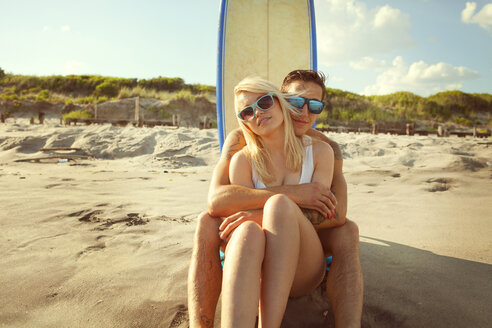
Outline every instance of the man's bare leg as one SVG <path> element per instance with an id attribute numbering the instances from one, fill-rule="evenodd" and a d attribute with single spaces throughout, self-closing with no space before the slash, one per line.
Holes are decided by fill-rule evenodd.
<path id="1" fill-rule="evenodd" d="M 188 277 L 188 307 L 190 323 L 190 327 L 213 327 L 216 307 L 221 290 L 222 272 L 219 255 L 219 246 L 221 241 L 219 235 L 220 220 L 211 216 L 206 212 L 199 215 L 197 227 L 195 234 L 193 250 Z"/>
<path id="2" fill-rule="evenodd" d="M 360 260 L 359 232 L 357 226 L 354 222 L 347 219 L 343 226 L 319 231 L 319 235 L 325 252 L 333 254 L 333 259 L 327 279 L 327 293 L 333 307 L 336 328 L 347 327 L 361 327 L 361 322 L 363 299 L 363 278 Z"/>

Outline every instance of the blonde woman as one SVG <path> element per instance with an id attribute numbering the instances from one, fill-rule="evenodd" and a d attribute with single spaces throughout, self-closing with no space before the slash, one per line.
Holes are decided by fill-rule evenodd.
<path id="1" fill-rule="evenodd" d="M 235 222 L 227 223 L 228 227 L 221 226 L 222 233 L 221 238 L 228 240 L 225 250 L 222 289 L 222 327 L 254 327 L 257 311 L 259 306 L 259 327 L 280 327 L 289 296 L 295 297 L 307 294 L 317 287 L 324 277 L 325 269 L 325 260 L 321 243 L 314 227 L 296 204 L 285 195 L 274 195 L 266 202 L 262 213 L 239 225 Z M 329 145 L 323 142 L 315 142 L 307 137 L 301 138 L 295 136 L 292 124 L 291 114 L 295 114 L 296 109 L 289 104 L 288 99 L 271 83 L 260 78 L 246 78 L 235 87 L 235 107 L 240 125 L 248 145 L 233 156 L 230 166 L 230 175 L 231 183 L 257 189 L 288 184 L 318 182 L 329 187 L 332 179 L 334 158 L 333 151 Z"/>

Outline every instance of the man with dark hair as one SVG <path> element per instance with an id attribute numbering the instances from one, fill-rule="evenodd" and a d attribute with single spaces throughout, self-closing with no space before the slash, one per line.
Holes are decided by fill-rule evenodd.
<path id="1" fill-rule="evenodd" d="M 300 114 L 292 117 L 296 135 L 300 136 L 305 134 L 329 143 L 334 150 L 335 158 L 334 172 L 331 191 L 316 182 L 298 185 L 286 185 L 264 189 L 251 189 L 241 186 L 231 185 L 229 179 L 229 166 L 232 156 L 246 145 L 240 128 L 232 131 L 225 140 L 221 157 L 213 173 L 208 198 L 208 211 L 199 215 L 188 279 L 188 304 L 191 327 L 212 327 L 216 308 L 221 289 L 222 273 L 218 251 L 221 243 L 219 227 L 223 220 L 235 221 L 239 224 L 262 213 L 262 209 L 266 201 L 275 194 L 281 193 L 286 195 L 299 205 L 308 219 L 315 225 L 323 224 L 324 228 L 317 231 L 326 255 L 333 255 L 333 261 L 327 277 L 327 293 L 333 307 L 336 327 L 360 327 L 362 310 L 363 282 L 359 251 L 359 236 L 357 224 L 345 218 L 347 207 L 347 187 L 342 171 L 343 159 L 339 145 L 318 131 L 311 128 L 320 112 L 314 108 L 315 103 L 323 100 L 325 96 L 324 76 L 318 72 L 307 70 L 296 70 L 286 75 L 280 91 L 301 95 L 298 105 Z"/>

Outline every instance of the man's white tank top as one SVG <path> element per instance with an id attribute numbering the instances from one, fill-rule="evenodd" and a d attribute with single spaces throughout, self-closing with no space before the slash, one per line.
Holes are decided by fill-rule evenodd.
<path id="1" fill-rule="evenodd" d="M 314 164 L 313 155 L 312 142 L 310 145 L 306 146 L 305 151 L 306 149 L 305 159 L 304 157 L 303 165 L 301 169 L 301 175 L 298 184 L 309 183 L 311 182 L 314 170 Z M 265 185 L 259 178 L 252 162 L 252 179 L 256 190 L 257 189 L 266 189 Z"/>

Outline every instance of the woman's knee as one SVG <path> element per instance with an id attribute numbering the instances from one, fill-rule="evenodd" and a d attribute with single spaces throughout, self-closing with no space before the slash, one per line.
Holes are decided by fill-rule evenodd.
<path id="1" fill-rule="evenodd" d="M 283 224 L 290 222 L 286 219 L 289 217 L 295 217 L 295 211 L 298 210 L 300 211 L 298 207 L 288 196 L 281 194 L 276 194 L 268 199 L 264 206 L 264 219 L 266 218 L 273 219 L 277 218 L 283 220 Z"/>
<path id="2" fill-rule="evenodd" d="M 290 207 L 295 204 L 289 197 L 283 194 L 278 194 L 271 196 L 266 202 L 263 209 L 281 209 Z"/>
<path id="3" fill-rule="evenodd" d="M 265 235 L 263 229 L 256 223 L 252 221 L 247 221 L 239 225 L 232 234 L 229 244 L 240 244 L 244 248 L 250 251 L 257 251 L 264 252 L 265 246 Z"/>

